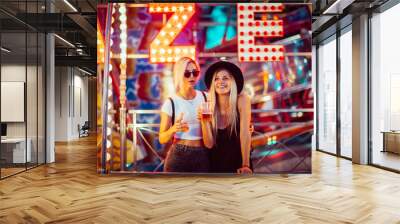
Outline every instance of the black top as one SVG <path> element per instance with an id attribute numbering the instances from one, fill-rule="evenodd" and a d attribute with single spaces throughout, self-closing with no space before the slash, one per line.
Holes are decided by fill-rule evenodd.
<path id="1" fill-rule="evenodd" d="M 240 138 L 240 119 L 238 119 L 236 124 L 236 132 L 231 133 L 230 127 L 223 129 L 218 129 L 216 140 L 216 144 L 214 146 L 210 151 L 210 160 L 211 164 L 210 169 L 211 172 L 222 173 L 236 173 L 238 169 L 242 167 L 242 160 Z"/>

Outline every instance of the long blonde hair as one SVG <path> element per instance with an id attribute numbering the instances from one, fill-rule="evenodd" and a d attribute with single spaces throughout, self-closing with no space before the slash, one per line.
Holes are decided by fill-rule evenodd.
<path id="1" fill-rule="evenodd" d="M 173 78 L 175 90 L 176 94 L 179 91 L 182 86 L 183 82 L 183 76 L 188 64 L 191 63 L 195 64 L 197 68 L 199 68 L 198 64 L 192 59 L 188 57 L 183 57 L 176 61 L 173 68 Z"/>
<path id="2" fill-rule="evenodd" d="M 232 80 L 229 98 L 229 110 L 227 114 L 228 127 L 230 128 L 230 132 L 231 136 L 235 131 L 235 135 L 237 132 L 236 128 L 238 115 L 237 110 L 237 98 L 238 100 L 237 87 L 236 82 L 232 75 L 230 75 Z M 222 68 L 218 70 L 213 74 L 211 85 L 210 84 L 209 96 L 211 107 L 213 111 L 213 118 L 212 123 L 214 139 L 215 139 L 218 132 L 218 120 L 221 116 L 220 111 L 220 107 L 218 104 L 217 94 L 215 90 L 215 84 L 214 80 L 217 73 L 226 69 Z"/>

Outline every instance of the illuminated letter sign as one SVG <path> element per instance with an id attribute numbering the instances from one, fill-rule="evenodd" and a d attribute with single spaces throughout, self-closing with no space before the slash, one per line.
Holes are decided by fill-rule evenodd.
<path id="1" fill-rule="evenodd" d="M 183 57 L 187 57 L 195 59 L 195 45 L 185 46 L 171 46 L 175 38 L 176 38 L 183 28 L 194 14 L 195 10 L 195 3 L 179 3 L 175 4 L 167 3 L 149 3 L 149 13 L 174 13 L 167 22 L 161 29 L 156 37 L 150 45 L 150 62 L 153 63 L 176 62 L 179 58 Z"/>
<path id="2" fill-rule="evenodd" d="M 255 37 L 283 37 L 283 20 L 255 20 L 255 13 L 272 12 L 283 12 L 283 4 L 277 3 L 237 3 L 237 15 L 238 19 L 237 23 L 238 27 L 238 58 L 240 62 L 263 61 L 283 61 L 284 57 L 284 50 L 283 45 L 256 45 L 255 41 Z"/>

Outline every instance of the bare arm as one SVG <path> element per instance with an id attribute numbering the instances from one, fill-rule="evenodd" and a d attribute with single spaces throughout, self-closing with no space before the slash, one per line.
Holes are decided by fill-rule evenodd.
<path id="1" fill-rule="evenodd" d="M 238 101 L 238 106 L 240 117 L 240 140 L 242 156 L 242 167 L 250 167 L 250 159 L 251 137 L 250 128 L 251 114 L 251 102 L 250 97 L 246 94 L 244 93 L 239 96 Z"/>
<path id="2" fill-rule="evenodd" d="M 159 141 L 162 145 L 170 141 L 176 132 L 179 132 L 184 131 L 184 127 L 188 125 L 184 123 L 181 123 L 183 118 L 183 114 L 180 114 L 180 115 L 173 126 L 171 126 L 172 122 L 172 118 L 167 114 L 163 112 L 161 114 L 161 119 L 159 133 Z"/>

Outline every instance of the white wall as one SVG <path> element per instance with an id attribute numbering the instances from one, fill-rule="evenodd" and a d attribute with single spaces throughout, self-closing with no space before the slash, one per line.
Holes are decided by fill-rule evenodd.
<path id="1" fill-rule="evenodd" d="M 9 82 L 16 81 L 21 82 L 25 82 L 26 69 L 25 65 L 13 64 L 15 65 L 1 65 L 1 81 Z M 37 102 L 36 98 L 36 81 L 31 78 L 30 74 L 36 74 L 36 67 L 32 66 L 27 66 L 28 78 L 28 83 L 29 85 L 27 89 L 27 107 L 36 109 Z M 25 137 L 25 122 L 7 122 L 7 137 Z M 31 112 L 28 108 L 27 118 L 28 122 L 28 129 L 32 127 L 35 132 L 35 138 L 36 136 L 36 127 L 37 113 L 28 113 Z M 1 108 L 1 110 L 7 110 L 7 108 Z M 28 137 L 30 132 L 32 131 L 28 130 Z M 35 88 L 28 88 L 34 86 Z"/>
<path id="2" fill-rule="evenodd" d="M 39 65 L 37 72 L 37 66 L 25 66 L 25 64 L 3 64 L 1 67 L 1 82 L 22 82 L 26 83 L 26 107 L 22 108 L 24 114 L 26 109 L 27 120 L 23 122 L 7 122 L 7 138 L 25 138 L 25 134 L 29 140 L 32 158 L 32 162 L 36 162 L 36 158 L 39 158 L 39 163 L 44 163 L 44 133 L 45 135 L 44 128 L 44 101 L 43 76 L 42 69 Z M 1 108 L 2 112 L 4 110 L 10 110 L 10 108 Z M 12 113 L 12 111 L 7 111 L 8 113 Z M 40 155 L 37 157 L 37 152 Z M 7 97 L 6 95 L 1 97 Z"/>
<path id="3" fill-rule="evenodd" d="M 88 78 L 81 72 L 78 69 L 70 67 L 56 67 L 56 76 L 55 107 L 55 121 L 56 126 L 55 141 L 67 141 L 79 138 L 78 128 L 78 124 L 82 126 L 88 119 Z"/>
<path id="4" fill-rule="evenodd" d="M 55 141 L 68 141 L 68 124 L 69 110 L 68 112 L 69 104 L 68 102 L 69 98 L 68 94 L 69 90 L 70 79 L 68 71 L 70 70 L 66 67 L 56 67 L 55 70 Z"/>

